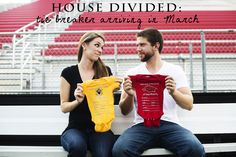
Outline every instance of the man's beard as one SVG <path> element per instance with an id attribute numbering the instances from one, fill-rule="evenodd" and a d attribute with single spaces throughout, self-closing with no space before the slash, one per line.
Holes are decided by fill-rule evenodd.
<path id="1" fill-rule="evenodd" d="M 145 54 L 144 58 L 141 59 L 141 62 L 145 62 L 149 60 L 154 54 L 150 54 L 152 53 L 148 54 Z"/>

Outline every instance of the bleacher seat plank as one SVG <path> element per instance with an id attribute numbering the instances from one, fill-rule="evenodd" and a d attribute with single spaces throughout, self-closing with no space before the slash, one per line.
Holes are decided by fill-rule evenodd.
<path id="1" fill-rule="evenodd" d="M 0 155 L 2 156 L 21 157 L 47 157 L 65 157 L 67 156 L 67 152 L 60 146 L 0 146 Z M 236 147 L 236 143 L 215 143 L 211 144 L 203 144 L 204 147 L 206 152 L 209 153 L 214 153 L 231 152 L 235 152 Z M 173 154 L 173 153 L 163 148 L 153 148 L 145 151 L 142 155 L 142 156 L 159 155 L 169 155 Z M 91 154 L 86 155 L 89 157 L 90 155 Z"/>
<path id="2" fill-rule="evenodd" d="M 40 106 L 0 106 L 0 134 L 5 134 L 12 135 L 16 134 L 21 135 L 60 135 L 66 126 L 68 122 L 68 114 L 61 113 L 60 106 Z M 191 112 L 181 109 L 178 110 L 178 114 L 181 122 L 183 126 L 187 128 L 196 134 L 203 134 L 208 133 L 212 134 L 219 133 L 236 133 L 236 125 L 231 125 L 236 123 L 236 118 L 235 114 L 236 108 L 236 103 L 216 103 L 214 104 L 194 104 L 194 108 Z M 132 125 L 133 121 L 133 113 L 131 113 L 127 116 L 121 115 L 119 108 L 116 104 L 115 107 L 116 117 L 112 125 L 112 129 L 115 134 L 121 134 L 128 127 Z"/>
<path id="3" fill-rule="evenodd" d="M 35 73 L 35 69 L 22 69 L 24 70 L 20 69 L 0 69 L 0 74 L 20 74 L 21 72 L 25 73 L 29 73 L 27 74 L 31 73 Z"/>
<path id="4" fill-rule="evenodd" d="M 9 80 L 0 80 L 0 86 L 16 86 L 21 84 L 21 80 L 11 79 Z M 26 80 L 23 80 L 23 86 L 26 86 Z"/>
<path id="5" fill-rule="evenodd" d="M 45 147 L 39 146 L 0 146 L 0 156 L 3 157 L 66 157 L 67 155 L 67 153 L 62 147 L 58 146 L 43 146 Z"/>
<path id="6" fill-rule="evenodd" d="M 10 59 L 8 60 L 0 60 L 0 64 L 12 64 L 12 60 Z M 32 60 L 32 63 L 34 64 L 38 64 L 41 62 L 37 60 Z M 21 60 L 15 60 L 15 64 L 21 64 Z"/>
<path id="7" fill-rule="evenodd" d="M 65 128 L 68 122 L 68 114 L 65 114 L 60 111 L 60 106 L 6 106 L 2 105 L 0 108 L 0 135 L 60 135 Z M 194 104 L 194 108 L 191 112 L 180 109 L 178 111 L 181 123 L 195 134 L 221 134 L 236 133 L 236 126 L 231 124 L 236 124 L 236 119 L 235 115 L 236 107 L 236 103 L 215 103 L 213 104 Z M 66 153 L 61 146 L 34 146 L 30 147 L 22 146 L 0 146 L 0 155 L 15 157 L 25 157 L 32 156 L 36 157 L 40 156 L 53 157 L 66 157 Z M 122 115 L 119 109 L 119 106 L 115 105 L 116 117 L 112 125 L 112 129 L 115 134 L 118 135 L 122 134 L 128 127 L 132 126 L 133 116 L 133 112 L 126 116 Z M 207 153 L 232 152 L 236 152 L 236 142 L 230 143 L 211 143 L 203 144 Z M 154 148 L 146 150 L 143 154 L 143 156 L 154 155 L 169 155 L 173 153 L 163 148 Z"/>

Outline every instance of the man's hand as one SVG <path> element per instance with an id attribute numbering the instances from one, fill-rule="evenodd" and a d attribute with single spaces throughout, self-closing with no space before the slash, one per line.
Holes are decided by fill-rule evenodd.
<path id="1" fill-rule="evenodd" d="M 173 96 L 173 95 L 176 90 L 176 83 L 173 78 L 174 77 L 168 76 L 167 76 L 165 80 L 165 85 L 169 93 L 169 94 Z"/>

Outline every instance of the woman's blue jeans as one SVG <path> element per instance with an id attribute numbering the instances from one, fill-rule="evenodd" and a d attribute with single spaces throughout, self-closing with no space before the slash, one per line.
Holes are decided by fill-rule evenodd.
<path id="1" fill-rule="evenodd" d="M 88 149 L 91 152 L 93 157 L 111 157 L 112 155 L 111 151 L 114 143 L 115 142 L 115 138 L 114 134 L 110 131 L 104 132 L 103 133 L 91 131 L 81 131 L 77 129 L 69 129 L 64 132 L 61 137 L 61 143 L 63 147 L 68 153 L 68 157 L 86 157 L 87 151 Z"/>
<path id="2" fill-rule="evenodd" d="M 113 147 L 112 154 L 113 152 L 113 157 L 138 157 L 146 150 L 157 146 L 165 148 L 176 154 L 177 156 L 182 157 L 204 157 L 205 153 L 204 148 L 197 138 L 188 130 L 184 128 L 179 125 L 174 123 L 161 120 L 159 127 L 145 127 L 143 123 L 138 124 L 126 130 L 117 140 Z"/>

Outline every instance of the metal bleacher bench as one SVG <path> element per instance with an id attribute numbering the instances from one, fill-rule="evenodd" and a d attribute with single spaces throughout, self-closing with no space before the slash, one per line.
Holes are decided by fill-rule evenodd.
<path id="1" fill-rule="evenodd" d="M 15 106 L 9 106 L 0 106 L 0 135 L 60 135 L 65 128 L 68 122 L 68 114 L 65 114 L 60 111 L 60 106 Z M 194 104 L 194 107 L 192 111 L 186 111 L 179 108 L 178 112 L 182 125 L 191 130 L 195 134 L 199 135 L 204 134 L 208 135 L 215 134 L 236 134 L 236 103 L 212 103 L 210 104 Z M 65 152 L 61 146 L 30 146 L 0 145 L 0 156 L 8 157 L 66 157 L 68 152 Z M 115 105 L 115 109 L 116 117 L 111 128 L 116 135 L 119 135 L 126 129 L 132 125 L 133 117 L 132 112 L 127 116 L 123 116 L 120 112 L 118 105 Z M 236 142 L 234 141 L 230 143 L 216 142 L 204 144 L 206 153 L 231 152 L 236 152 Z M 141 156 L 156 155 L 170 155 L 172 153 L 165 149 L 161 148 L 155 148 L 145 151 Z"/>

